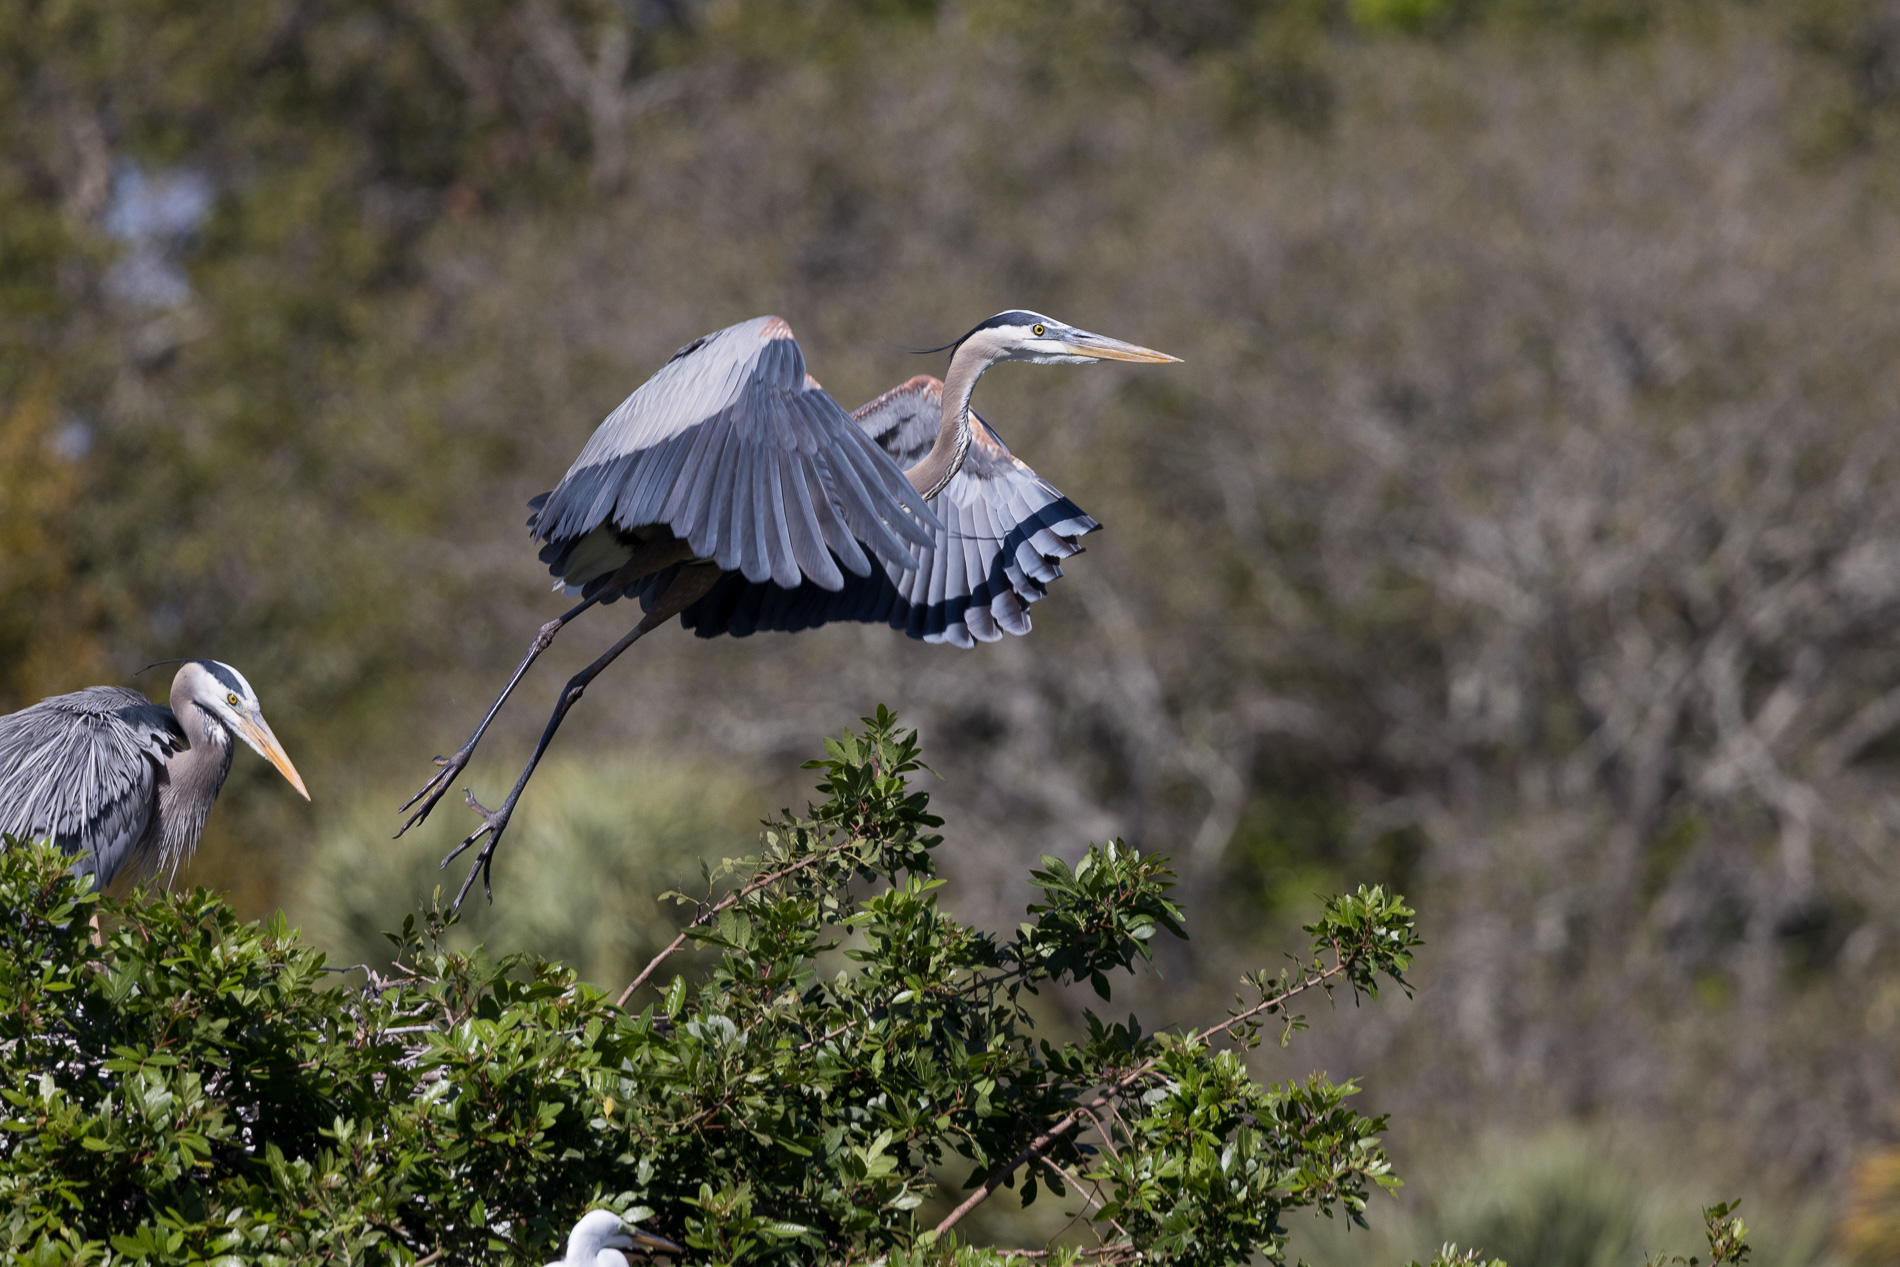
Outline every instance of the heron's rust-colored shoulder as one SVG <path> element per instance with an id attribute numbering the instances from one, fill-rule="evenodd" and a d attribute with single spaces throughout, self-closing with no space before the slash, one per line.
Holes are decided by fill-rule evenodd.
<path id="1" fill-rule="evenodd" d="M 1029 469 L 1012 453 L 986 421 L 973 413 L 971 431 L 971 458 L 980 459 L 972 473 L 987 475 L 993 468 L 993 464 L 1000 463 L 1025 471 Z"/>
<path id="2" fill-rule="evenodd" d="M 783 339 L 796 340 L 790 325 L 778 316 L 768 316 L 760 328 L 759 335 L 762 341 L 769 341 Z"/>
<path id="3" fill-rule="evenodd" d="M 876 412 L 886 405 L 907 397 L 922 396 L 933 405 L 940 403 L 944 385 L 940 379 L 928 374 L 920 374 L 895 387 L 888 390 L 855 411 L 854 416 L 862 418 Z"/>
<path id="4" fill-rule="evenodd" d="M 1002 457 L 1012 456 L 993 429 L 979 419 L 972 428 L 972 443 L 995 456 Z"/>

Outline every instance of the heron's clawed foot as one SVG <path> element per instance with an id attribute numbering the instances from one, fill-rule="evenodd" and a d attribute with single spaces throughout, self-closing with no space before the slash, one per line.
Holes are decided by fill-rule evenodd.
<path id="1" fill-rule="evenodd" d="M 408 810 L 413 806 L 419 806 L 396 833 L 397 838 L 425 819 L 469 762 L 472 755 L 472 747 L 465 747 L 449 757 L 438 756 L 433 759 L 439 770 L 428 782 L 401 807 L 399 812 Z"/>
<path id="2" fill-rule="evenodd" d="M 469 807 L 482 817 L 483 824 L 462 841 L 439 863 L 439 870 L 486 836 L 486 840 L 459 891 L 451 910 L 458 910 L 478 875 L 482 876 L 485 896 L 492 904 L 492 858 L 514 808 L 516 798 L 513 794 L 496 810 L 488 810 L 477 801 L 471 790 L 465 789 L 465 800 Z"/>

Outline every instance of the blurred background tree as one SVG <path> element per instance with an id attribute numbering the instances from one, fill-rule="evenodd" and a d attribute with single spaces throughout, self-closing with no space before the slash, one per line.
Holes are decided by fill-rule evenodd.
<path id="1" fill-rule="evenodd" d="M 186 653 L 224 657 L 251 676 L 317 799 L 305 807 L 241 759 L 189 879 L 225 887 L 248 914 L 282 905 L 345 950 L 442 840 L 383 846 L 397 804 L 462 736 L 553 601 L 519 523 L 603 415 L 683 341 L 759 312 L 788 318 L 829 389 L 850 407 L 931 364 L 894 347 L 943 341 L 994 310 L 1023 304 L 1187 357 L 1171 374 L 991 374 L 980 404 L 1015 447 L 1108 525 L 1020 639 L 962 654 L 855 627 L 727 644 L 654 639 L 564 732 L 585 849 L 523 834 L 499 859 L 498 891 L 586 886 L 694 856 L 746 779 L 789 801 L 768 770 L 882 698 L 919 722 L 950 782 L 940 804 L 984 843 L 947 860 L 958 908 L 979 923 L 1017 915 L 1019 861 L 1057 825 L 1080 841 L 1116 835 L 1178 857 L 1192 905 L 1221 912 L 1166 967 L 1169 988 L 1223 998 L 1232 973 L 1347 883 L 1389 881 L 1418 896 L 1432 946 L 1417 1002 L 1315 1038 L 1332 1073 L 1375 1075 L 1377 1106 L 1432 1125 L 1398 1154 L 1486 1139 L 1618 1138 L 1665 1169 L 1829 1205 L 1856 1161 L 1900 1142 L 1892 1049 L 1899 1030 L 1900 458 L 1892 364 L 1900 342 L 1900 12 L 1883 0 L 1141 0 L 275 0 L 225 12 L 163 0 L 10 5 L 0 21 L 0 709 Z M 468 773 L 479 794 L 510 779 L 562 677 L 620 631 L 605 614 L 565 636 Z M 549 928 L 546 949 L 602 964 L 635 950 Z M 689 814 L 668 789 L 722 771 Z"/>

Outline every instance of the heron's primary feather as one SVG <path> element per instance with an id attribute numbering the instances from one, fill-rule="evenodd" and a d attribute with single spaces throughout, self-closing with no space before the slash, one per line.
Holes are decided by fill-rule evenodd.
<path id="1" fill-rule="evenodd" d="M 844 571 L 861 576 L 874 572 L 865 549 L 888 569 L 910 570 L 913 551 L 943 527 L 897 465 L 810 376 L 790 328 L 779 318 L 761 317 L 705 336 L 682 349 L 605 419 L 557 487 L 535 503 L 530 528 L 546 545 L 541 557 L 568 586 L 579 588 L 610 573 L 632 555 L 629 543 L 661 528 L 745 580 L 835 590 L 844 585 Z M 624 539 L 621 552 L 598 548 L 602 532 Z"/>
<path id="2" fill-rule="evenodd" d="M 932 533 L 929 544 L 912 548 L 909 568 L 886 565 L 868 576 L 853 574 L 836 590 L 808 583 L 790 588 L 729 573 L 681 618 L 702 637 L 743 636 L 762 630 L 796 631 L 838 621 L 886 623 L 918 639 L 964 646 L 1030 631 L 1028 606 L 1045 596 L 1047 585 L 1062 575 L 1059 561 L 1079 551 L 1078 539 L 1100 525 L 1012 453 L 984 420 L 972 413 L 972 442 L 964 465 L 933 501 L 943 526 Z M 935 441 L 941 418 L 942 382 L 920 375 L 859 409 L 853 416 L 859 427 L 901 466 L 912 465 Z M 648 585 L 645 601 L 662 591 L 670 574 Z"/>
<path id="3" fill-rule="evenodd" d="M 186 736 L 171 711 L 126 688 L 99 686 L 48 699 L 0 719 L 0 832 L 22 838 L 50 837 L 58 849 L 92 862 L 88 868 L 107 881 L 127 863 L 152 824 L 159 774 L 168 756 L 186 747 Z"/>

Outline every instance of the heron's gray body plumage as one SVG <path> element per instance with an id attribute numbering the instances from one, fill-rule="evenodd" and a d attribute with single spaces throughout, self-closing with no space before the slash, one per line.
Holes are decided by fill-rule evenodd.
<path id="1" fill-rule="evenodd" d="M 830 591 L 842 588 L 845 575 L 870 576 L 871 558 L 909 568 L 912 547 L 926 544 L 940 522 L 897 467 L 806 372 L 804 358 L 786 323 L 764 316 L 718 331 L 684 347 L 603 421 L 554 491 L 535 501 L 530 525 L 554 574 L 577 590 L 615 570 L 631 556 L 631 544 L 660 529 L 689 544 L 692 552 L 750 580 L 794 588 L 808 581 Z"/>
<path id="2" fill-rule="evenodd" d="M 170 708 L 153 703 L 137 690 L 104 685 L 50 698 L 0 719 L 0 832 L 21 839 L 46 838 L 74 859 L 75 873 L 94 875 L 103 887 L 129 866 L 174 871 L 193 851 L 233 761 L 233 725 L 303 792 L 301 781 L 263 720 L 249 684 L 229 666 L 206 660 L 187 661 L 174 680 Z"/>
<path id="3" fill-rule="evenodd" d="M 738 575 L 726 575 L 707 596 L 683 613 L 682 622 L 702 637 L 743 636 L 762 630 L 796 631 L 836 621 L 885 623 L 923 641 L 966 647 L 1031 630 L 1028 606 L 1046 595 L 1048 585 L 1063 574 L 1058 562 L 1080 551 L 1079 538 L 1101 526 L 1012 453 L 986 421 L 972 413 L 970 443 L 962 465 L 932 502 L 943 525 L 926 545 L 912 547 L 912 567 L 886 566 L 869 576 L 851 578 L 836 592 L 808 583 L 794 589 L 755 584 Z M 918 376 L 854 411 L 855 422 L 899 467 L 910 468 L 930 450 L 939 432 L 944 384 L 933 376 Z"/>
<path id="4" fill-rule="evenodd" d="M 101 686 L 53 697 L 0 719 L 0 832 L 24 839 L 46 837 L 76 860 L 77 869 L 93 872 L 105 884 L 136 857 L 167 864 L 186 850 L 204 824 L 200 813 L 194 823 L 175 822 L 170 833 L 160 829 L 159 801 L 176 799 L 166 764 L 189 747 L 187 734 L 172 711 L 127 688 Z M 220 761 L 208 771 L 214 791 L 230 768 L 231 752 L 225 743 Z"/>

